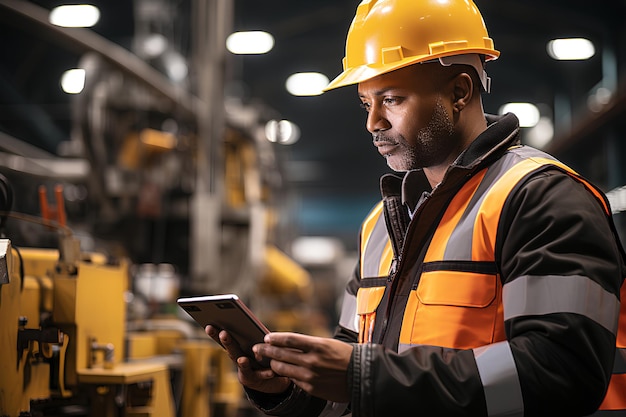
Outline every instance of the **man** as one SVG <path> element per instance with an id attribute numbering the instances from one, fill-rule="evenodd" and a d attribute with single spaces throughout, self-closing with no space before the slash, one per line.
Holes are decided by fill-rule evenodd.
<path id="1" fill-rule="evenodd" d="M 623 375 L 617 375 L 606 392 L 615 359 L 620 290 L 625 272 L 623 252 L 611 219 L 608 204 L 599 190 L 549 155 L 519 144 L 519 121 L 511 114 L 499 118 L 484 115 L 480 95 L 490 88 L 482 63 L 499 57 L 476 7 L 470 0 L 365 0 L 359 5 L 347 39 L 343 73 L 330 83 L 328 89 L 356 83 L 374 144 L 392 169 L 402 175 L 385 175 L 381 180 L 382 199 L 363 223 L 360 239 L 360 261 L 346 291 L 340 322 L 333 340 L 289 333 L 272 333 L 254 349 L 257 356 L 271 358 L 271 369 L 255 370 L 227 333 L 208 326 L 207 334 L 221 341 L 238 367 L 238 375 L 252 402 L 268 414 L 291 416 L 332 416 L 350 412 L 355 416 L 582 416 L 592 414 L 599 407 L 626 412 Z M 625 348 L 623 321 L 618 346 Z"/>

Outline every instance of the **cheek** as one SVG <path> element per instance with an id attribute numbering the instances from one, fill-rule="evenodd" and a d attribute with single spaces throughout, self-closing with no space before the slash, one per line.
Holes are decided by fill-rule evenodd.
<path id="1" fill-rule="evenodd" d="M 394 130 L 404 137 L 406 141 L 412 144 L 415 140 L 415 138 L 420 130 L 427 125 L 430 115 L 423 114 L 428 112 L 419 112 L 414 109 L 408 109 L 395 116 L 394 123 L 393 121 Z"/>
<path id="2" fill-rule="evenodd" d="M 422 127 L 429 123 L 437 104 L 440 100 L 440 96 L 433 94 L 412 97 L 407 103 L 405 111 L 405 115 L 415 127 Z"/>

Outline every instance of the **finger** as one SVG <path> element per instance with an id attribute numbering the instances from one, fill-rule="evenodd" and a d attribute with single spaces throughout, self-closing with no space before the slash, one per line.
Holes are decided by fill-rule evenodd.
<path id="1" fill-rule="evenodd" d="M 253 351 L 257 359 L 263 357 L 286 363 L 293 364 L 299 366 L 303 366 L 307 364 L 306 359 L 306 353 L 305 353 L 298 349 L 275 346 L 267 344 L 258 344 L 253 347 Z"/>
<path id="2" fill-rule="evenodd" d="M 260 353 L 263 350 L 262 347 L 256 348 L 253 345 L 252 351 L 254 358 L 258 363 L 260 363 L 267 357 L 264 357 L 264 355 Z"/>
<path id="3" fill-rule="evenodd" d="M 287 332 L 274 332 L 266 335 L 264 341 L 264 342 L 273 346 L 285 347 L 300 350 L 306 352 L 312 350 L 315 346 L 316 337 Z"/>
<path id="4" fill-rule="evenodd" d="M 218 335 L 219 335 L 219 329 L 216 328 L 216 327 L 209 325 L 208 324 L 205 328 L 205 331 L 207 335 L 217 342 L 220 343 Z"/>
<path id="5" fill-rule="evenodd" d="M 220 329 L 210 325 L 205 326 L 205 331 L 208 336 L 209 336 L 217 343 L 225 349 L 227 349 L 226 348 L 220 339 L 219 335 L 221 330 Z"/>
<path id="6" fill-rule="evenodd" d="M 237 361 L 238 358 L 247 356 L 245 354 L 239 345 L 230 335 L 226 330 L 221 330 L 218 334 L 218 341 L 226 351 L 228 355 L 233 361 Z"/>
<path id="7" fill-rule="evenodd" d="M 270 369 L 255 369 L 252 364 L 250 358 L 244 356 L 240 356 L 236 361 L 237 366 L 241 373 L 249 380 L 253 378 L 268 379 L 275 377 L 277 375 Z"/>
<path id="8" fill-rule="evenodd" d="M 307 381 L 311 381 L 315 374 L 309 369 L 307 367 L 278 360 L 273 360 L 270 364 L 272 370 L 275 374 L 290 378 L 291 380 L 303 382 Z"/>
<path id="9" fill-rule="evenodd" d="M 301 389 L 310 394 L 314 393 L 313 392 L 314 387 L 310 383 L 293 378 L 290 378 L 294 384 L 300 387 Z"/>

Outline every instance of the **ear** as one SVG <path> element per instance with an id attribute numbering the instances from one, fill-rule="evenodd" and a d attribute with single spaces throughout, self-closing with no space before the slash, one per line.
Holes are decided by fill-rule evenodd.
<path id="1" fill-rule="evenodd" d="M 453 112 L 460 112 L 468 105 L 471 100 L 473 96 L 474 90 L 474 83 L 472 77 L 468 74 L 464 72 L 458 74 L 453 80 Z"/>

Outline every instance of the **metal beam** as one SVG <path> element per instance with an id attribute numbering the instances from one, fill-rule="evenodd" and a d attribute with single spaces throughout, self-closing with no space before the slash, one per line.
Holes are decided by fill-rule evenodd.
<path id="1" fill-rule="evenodd" d="M 66 28 L 53 25 L 48 21 L 49 11 L 43 8 L 23 0 L 0 0 L 0 21 L 16 26 L 21 30 L 37 33 L 41 38 L 49 40 L 68 50 L 81 54 L 92 51 L 101 55 L 111 64 L 125 73 L 132 76 L 172 102 L 181 115 L 192 118 L 197 118 L 198 109 L 203 107 L 198 105 L 198 98 L 181 88 L 175 86 L 163 75 L 138 57 L 126 49 L 104 38 L 91 30 L 83 28 Z"/>

